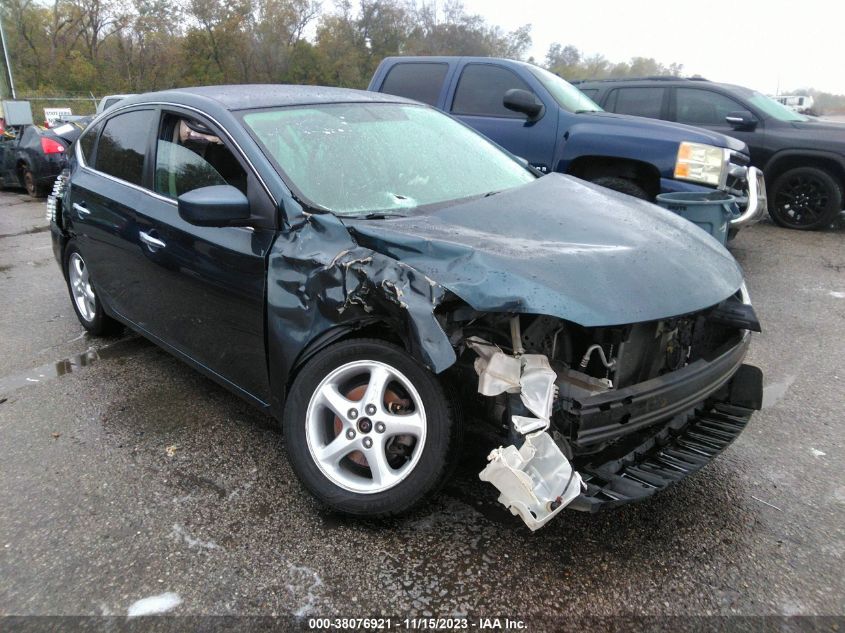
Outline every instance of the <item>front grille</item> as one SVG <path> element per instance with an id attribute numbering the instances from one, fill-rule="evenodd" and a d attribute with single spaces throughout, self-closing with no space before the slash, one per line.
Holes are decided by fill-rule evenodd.
<path id="1" fill-rule="evenodd" d="M 734 151 L 730 151 L 730 163 L 732 164 L 746 167 L 750 165 L 750 157 L 742 153 Z"/>
<path id="2" fill-rule="evenodd" d="M 719 187 L 736 198 L 741 209 L 747 203 L 749 190 L 748 179 L 748 167 L 750 164 L 750 158 L 745 154 L 735 151 L 730 151 L 729 156 L 728 173 L 723 187 Z"/>

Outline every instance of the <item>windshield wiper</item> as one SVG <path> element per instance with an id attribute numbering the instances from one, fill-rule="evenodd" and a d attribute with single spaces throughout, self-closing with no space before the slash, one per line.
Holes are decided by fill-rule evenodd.
<path id="1" fill-rule="evenodd" d="M 374 212 L 359 217 L 363 219 L 376 219 L 399 218 L 408 217 L 403 214 L 394 213 L 378 212 Z"/>

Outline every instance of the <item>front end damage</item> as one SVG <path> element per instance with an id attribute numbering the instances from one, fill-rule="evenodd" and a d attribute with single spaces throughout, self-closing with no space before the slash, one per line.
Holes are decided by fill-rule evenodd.
<path id="1" fill-rule="evenodd" d="M 704 466 L 737 436 L 761 401 L 762 379 L 758 369 L 743 364 L 751 334 L 760 328 L 742 285 L 741 269 L 728 252 L 703 232 L 690 229 L 688 222 L 653 205 L 613 195 L 588 183 L 552 174 L 522 187 L 421 214 L 381 220 L 340 219 L 330 214 L 289 213 L 289 222 L 269 256 L 267 298 L 271 381 L 286 387 L 299 367 L 332 342 L 359 332 L 400 342 L 420 362 L 461 389 L 474 419 L 489 422 L 500 435 L 480 476 L 497 487 L 500 501 L 534 530 L 542 526 L 565 507 L 592 511 L 647 497 Z M 514 222 L 515 211 L 531 209 L 531 221 Z M 284 399 L 275 395 L 278 411 Z"/>
<path id="2" fill-rule="evenodd" d="M 743 289 L 734 296 L 706 310 L 665 320 L 621 326 L 586 328 L 548 316 L 479 314 L 463 306 L 442 317 L 444 328 L 465 350 L 458 363 L 477 374 L 483 417 L 497 425 L 507 439 L 506 444 L 492 450 L 479 477 L 499 489 L 499 501 L 536 531 L 565 507 L 591 511 L 645 498 L 703 467 L 737 437 L 762 399 L 762 375 L 757 368 L 743 364 L 752 332 L 761 329 Z"/>

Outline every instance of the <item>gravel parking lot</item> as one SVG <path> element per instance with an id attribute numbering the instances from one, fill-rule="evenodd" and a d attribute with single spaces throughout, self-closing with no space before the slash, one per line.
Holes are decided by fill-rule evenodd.
<path id="1" fill-rule="evenodd" d="M 159 595 L 175 604 L 171 614 L 342 616 L 554 615 L 565 619 L 580 615 L 835 615 L 845 613 L 845 367 L 845 221 L 821 234 L 787 231 L 765 222 L 742 232 L 731 247 L 743 266 L 764 332 L 753 343 L 750 360 L 765 371 L 765 407 L 731 448 L 704 471 L 650 501 L 597 516 L 566 512 L 534 535 L 496 503 L 496 490 L 476 479 L 488 448 L 471 434 L 456 477 L 432 505 L 404 519 L 375 523 L 348 520 L 322 510 L 298 483 L 285 460 L 284 439 L 272 421 L 156 347 L 135 336 L 99 341 L 81 333 L 52 253 L 42 203 L 33 203 L 22 193 L 0 192 L 0 533 L 0 615 L 125 615 L 139 600 Z"/>

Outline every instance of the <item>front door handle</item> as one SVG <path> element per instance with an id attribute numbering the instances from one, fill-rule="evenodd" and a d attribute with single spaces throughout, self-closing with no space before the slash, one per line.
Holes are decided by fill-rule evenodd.
<path id="1" fill-rule="evenodd" d="M 154 251 L 158 249 L 163 248 L 166 246 L 165 242 L 143 231 L 139 231 L 139 237 L 141 241 L 147 245 L 150 249 Z"/>
<path id="2" fill-rule="evenodd" d="M 72 206 L 75 211 L 76 211 L 80 218 L 87 216 L 91 213 L 84 205 L 77 203 L 73 203 Z"/>

